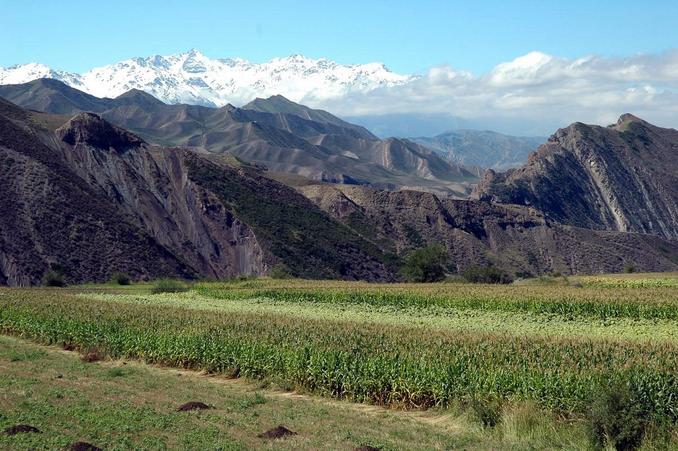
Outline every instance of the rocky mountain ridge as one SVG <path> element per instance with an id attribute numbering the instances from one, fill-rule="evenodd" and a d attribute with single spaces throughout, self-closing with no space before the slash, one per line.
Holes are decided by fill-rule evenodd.
<path id="1" fill-rule="evenodd" d="M 387 192 L 359 186 L 333 185 L 308 185 L 297 188 L 321 208 L 385 251 L 400 255 L 426 245 L 441 244 L 445 246 L 453 270 L 460 272 L 471 266 L 494 265 L 510 273 L 524 276 L 558 272 L 567 274 L 576 273 L 620 272 L 628 266 L 649 271 L 665 271 L 678 269 L 678 242 L 664 240 L 657 237 L 609 231 L 597 231 L 564 225 L 549 219 L 534 208 L 515 205 L 503 205 L 477 201 L 440 198 L 431 193 L 409 191 Z"/>
<path id="2" fill-rule="evenodd" d="M 187 278 L 269 274 L 273 269 L 296 277 L 396 281 L 399 259 L 415 248 L 440 243 L 448 249 L 448 269 L 455 273 L 476 265 L 494 265 L 517 276 L 538 275 L 553 272 L 576 273 L 618 272 L 629 266 L 646 271 L 678 270 L 678 240 L 674 235 L 678 131 L 656 127 L 628 114 L 608 128 L 575 124 L 554 134 L 521 168 L 502 173 L 489 171 L 475 193 L 476 200 L 463 200 L 407 187 L 406 180 L 439 184 L 446 177 L 463 177 L 428 149 L 406 140 L 379 140 L 369 132 L 322 111 L 309 109 L 280 97 L 259 100 L 248 108 L 168 105 L 137 89 L 114 99 L 96 98 L 51 79 L 0 88 L 1 93 L 32 109 L 28 111 L 0 98 L 0 206 L 5 214 L 0 217 L 0 284 L 35 285 L 49 269 L 61 272 L 69 282 L 104 281 L 115 271 L 128 272 L 137 280 L 166 276 Z M 311 167 L 309 158 L 322 163 L 322 168 L 341 168 L 384 177 L 403 176 L 396 191 L 356 184 L 359 180 L 325 181 L 330 171 L 315 180 L 283 165 Z M 275 162 L 282 173 L 263 166 L 260 161 Z"/>
<path id="3" fill-rule="evenodd" d="M 297 276 L 388 280 L 390 273 L 381 261 L 381 254 L 292 189 L 261 176 L 258 170 L 226 159 L 181 148 L 166 148 L 150 145 L 131 133 L 108 123 L 95 114 L 81 112 L 55 129 L 51 118 L 40 113 L 29 112 L 0 99 L 0 204 L 5 213 L 0 220 L 0 283 L 14 285 L 37 284 L 49 268 L 61 271 L 69 282 L 104 281 L 115 271 L 126 271 L 136 279 L 160 277 L 226 277 L 264 274 L 272 267 L 282 263 L 289 273 Z"/>
<path id="4" fill-rule="evenodd" d="M 470 191 L 470 184 L 477 180 L 477 176 L 461 167 L 446 161 L 433 151 L 408 140 L 396 139 L 380 140 L 364 128 L 348 123 L 324 111 L 311 109 L 278 96 L 256 100 L 242 109 L 228 105 L 221 108 L 211 108 L 193 105 L 168 105 L 142 91 L 132 90 L 114 99 L 98 98 L 69 87 L 55 80 L 42 79 L 21 85 L 0 86 L 0 95 L 26 108 L 50 113 L 71 115 L 81 111 L 95 112 L 112 123 L 132 131 L 152 143 L 167 146 L 182 146 L 217 154 L 228 153 L 248 162 L 262 165 L 273 171 L 296 174 L 320 181 L 367 184 L 383 188 L 411 187 L 464 196 Z"/>
<path id="5" fill-rule="evenodd" d="M 672 239 L 678 238 L 678 131 L 654 126 L 630 114 L 621 115 L 617 124 L 605 127 L 576 123 L 558 131 L 530 157 L 526 166 L 503 173 L 488 171 L 474 193 L 475 198 L 497 202 L 533 206 L 559 222 L 580 227 L 656 235 Z"/>

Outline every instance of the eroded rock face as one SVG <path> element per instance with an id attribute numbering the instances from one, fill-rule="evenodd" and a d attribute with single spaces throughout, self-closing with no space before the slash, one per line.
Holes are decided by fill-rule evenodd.
<path id="1" fill-rule="evenodd" d="M 53 118 L 41 113 L 29 112 L 0 99 L 0 231 L 0 284 L 30 285 L 39 283 L 49 269 L 61 271 L 67 283 L 108 280 L 114 271 L 127 272 L 134 279 L 165 277 L 203 277 L 223 278 L 241 275 L 263 275 L 274 265 L 282 264 L 290 274 L 300 277 L 389 280 L 394 276 L 383 262 L 383 255 L 370 243 L 348 229 L 291 188 L 262 176 L 259 168 L 244 165 L 234 160 L 186 149 L 153 146 L 92 114 L 79 114 L 53 132 L 47 126 Z"/>
<path id="2" fill-rule="evenodd" d="M 482 201 L 442 199 L 433 194 L 413 191 L 385 192 L 364 187 L 311 185 L 297 188 L 326 211 L 388 252 L 401 254 L 429 244 L 443 244 L 448 250 L 450 267 L 459 271 L 474 265 L 494 264 L 508 271 L 537 275 L 557 271 L 565 273 L 586 273 L 619 272 L 628 264 L 647 271 L 675 270 L 678 266 L 675 262 L 678 256 L 678 243 L 657 237 L 620 232 L 589 230 L 560 224 L 546 217 L 534 208 L 516 205 L 500 205 Z"/>
<path id="3" fill-rule="evenodd" d="M 62 147 L 63 157 L 78 176 L 105 192 L 108 198 L 113 199 L 117 206 L 155 238 L 159 243 L 181 257 L 202 275 L 219 278 L 241 275 L 260 275 L 265 272 L 262 251 L 251 229 L 243 223 L 211 193 L 197 186 L 190 180 L 184 162 L 187 151 L 180 149 L 167 149 L 145 145 L 142 140 L 124 139 L 126 152 L 120 153 L 121 146 L 112 145 L 124 140 L 109 137 L 107 142 L 98 147 L 104 138 L 97 138 L 99 130 L 121 132 L 122 137 L 134 136 L 99 119 L 80 121 L 82 113 L 56 132 L 63 139 L 70 136 L 91 136 L 96 138 L 85 140 L 80 140 Z M 74 133 L 68 127 L 78 127 Z"/>
<path id="4" fill-rule="evenodd" d="M 184 163 L 186 151 L 151 147 L 130 133 L 109 124 L 92 114 L 79 114 L 53 134 L 41 129 L 19 110 L 7 107 L 0 116 L 0 203 L 4 212 L 0 237 L 0 283 L 12 285 L 28 285 L 39 283 L 46 270 L 56 268 L 70 283 L 106 280 L 113 271 L 128 272 L 133 278 L 176 277 L 227 277 L 244 274 L 263 274 L 266 270 L 262 251 L 253 232 L 211 193 L 197 186 L 189 179 Z"/>
<path id="5" fill-rule="evenodd" d="M 56 131 L 57 137 L 67 144 L 74 145 L 85 145 L 104 150 L 108 150 L 112 149 L 120 153 L 132 148 L 140 146 L 144 144 L 143 140 L 135 135 L 127 131 L 113 125 L 105 121 L 95 114 L 86 112 L 84 113 L 79 113 Z"/>
<path id="6" fill-rule="evenodd" d="M 154 240 L 150 234 L 124 214 L 107 196 L 83 179 L 74 174 L 72 168 L 61 157 L 62 150 L 55 135 L 36 127 L 26 112 L 0 101 L 0 206 L 3 213 L 0 217 L 0 283 L 11 285 L 27 285 L 39 283 L 47 270 L 51 268 L 63 272 L 68 282 L 106 280 L 114 271 L 125 271 L 135 278 L 150 278 L 170 275 L 182 277 L 196 276 L 195 270 L 180 258 Z"/>
<path id="7" fill-rule="evenodd" d="M 678 131 L 656 127 L 627 113 L 615 124 L 606 128 L 576 123 L 557 132 L 531 156 L 527 164 L 521 168 L 499 174 L 489 171 L 475 190 L 474 197 L 497 202 L 532 206 L 544 212 L 547 216 L 563 223 L 586 228 L 641 233 L 676 239 L 678 235 Z"/>

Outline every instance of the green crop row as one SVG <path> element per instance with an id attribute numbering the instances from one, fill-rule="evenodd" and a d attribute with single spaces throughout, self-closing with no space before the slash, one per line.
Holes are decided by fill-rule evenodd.
<path id="1" fill-rule="evenodd" d="M 50 344 L 65 344 L 84 350 L 95 347 L 102 353 L 115 357 L 137 358 L 165 365 L 200 369 L 258 379 L 271 379 L 281 384 L 329 396 L 363 402 L 413 407 L 445 406 L 468 399 L 531 400 L 544 407 L 565 413 L 582 413 L 586 411 L 594 394 L 602 388 L 619 382 L 631 388 L 637 404 L 658 421 L 675 423 L 678 419 L 678 348 L 674 342 L 639 342 L 522 335 L 421 327 L 385 322 L 368 323 L 346 319 L 328 319 L 278 314 L 274 311 L 204 310 L 151 302 L 121 302 L 51 290 L 5 290 L 0 293 L 0 330 Z M 299 300 L 299 291 L 277 288 L 274 293 L 288 293 L 291 299 Z M 203 293 L 210 289 L 208 284 L 196 288 Z M 223 285 L 217 290 L 228 291 Z"/>
<path id="2" fill-rule="evenodd" d="M 255 281 L 236 284 L 197 284 L 194 289 L 198 293 L 215 299 L 232 300 L 256 298 L 268 298 L 279 302 L 343 304 L 364 304 L 394 308 L 424 308 L 437 307 L 457 310 L 470 309 L 490 311 L 521 312 L 558 315 L 564 317 L 580 317 L 678 320 L 678 290 L 668 287 L 653 287 L 608 289 L 573 287 L 512 286 L 506 287 L 460 284 L 398 285 L 394 286 L 361 284 L 354 287 L 344 284 L 323 287 L 321 282 L 292 283 L 288 286 Z"/>
<path id="3" fill-rule="evenodd" d="M 91 293 L 77 295 L 84 299 L 93 299 L 119 303 L 177 307 L 186 309 L 218 311 L 233 314 L 264 314 L 292 317 L 298 319 L 319 319 L 357 323 L 375 323 L 440 330 L 486 333 L 490 331 L 494 334 L 595 339 L 602 340 L 658 342 L 660 341 L 678 343 L 678 324 L 671 320 L 618 318 L 569 318 L 558 315 L 524 312 L 510 312 L 498 310 L 456 309 L 440 307 L 418 308 L 352 303 L 337 304 L 314 302 L 289 302 L 266 298 L 251 298 L 240 296 L 232 300 L 207 297 L 194 292 L 162 295 Z"/>

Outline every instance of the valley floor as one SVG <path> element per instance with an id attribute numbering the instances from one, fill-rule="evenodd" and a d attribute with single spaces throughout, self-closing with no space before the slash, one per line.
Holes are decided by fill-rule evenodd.
<path id="1" fill-rule="evenodd" d="M 403 411 L 346 402 L 264 388 L 259 384 L 191 371 L 163 368 L 127 360 L 109 360 L 90 363 L 84 362 L 79 354 L 39 345 L 17 338 L 0 336 L 0 431 L 19 423 L 38 427 L 42 434 L 29 433 L 10 436 L 0 433 L 0 449 L 65 449 L 74 442 L 87 442 L 107 450 L 150 449 L 199 449 L 203 450 L 270 449 L 326 449 L 349 450 L 367 445 L 386 450 L 405 449 L 501 449 L 550 448 L 586 449 L 584 432 L 578 424 L 561 424 L 541 418 L 538 411 L 527 407 L 511 412 L 510 419 L 495 429 L 486 429 L 467 413 L 459 411 Z M 298 434 L 284 439 L 270 440 L 259 438 L 258 434 L 282 424 Z M 178 412 L 176 408 L 189 401 L 201 401 L 214 408 L 205 411 Z"/>
<path id="2" fill-rule="evenodd" d="M 152 293 L 153 284 L 83 286 L 63 288 L 0 289 L 0 366 L 0 449 L 60 449 L 80 439 L 106 449 L 355 449 L 367 445 L 382 449 L 592 449 L 591 425 L 632 425 L 624 431 L 643 439 L 642 449 L 678 448 L 676 397 L 678 393 L 678 274 L 640 274 L 591 277 L 534 279 L 503 286 L 456 283 L 424 284 L 373 284 L 349 282 L 254 279 L 219 283 L 196 283 L 180 292 Z M 298 434 L 274 441 L 258 435 L 281 424 Z M 23 423 L 39 428 L 43 433 L 1 434 L 1 430 Z M 177 412 L 178 406 L 190 401 L 201 401 L 214 408 L 196 412 Z M 621 420 L 614 415 L 620 404 L 628 415 Z"/>

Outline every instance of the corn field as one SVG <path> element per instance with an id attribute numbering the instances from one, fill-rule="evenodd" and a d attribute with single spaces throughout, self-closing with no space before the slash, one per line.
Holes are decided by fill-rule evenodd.
<path id="1" fill-rule="evenodd" d="M 85 351 L 94 347 L 111 358 L 132 358 L 174 367 L 198 369 L 238 377 L 267 380 L 281 386 L 352 401 L 410 408 L 445 407 L 478 399 L 505 401 L 526 400 L 563 414 L 585 414 L 596 391 L 616 383 L 628 385 L 639 403 L 657 423 L 678 423 L 678 292 L 671 276 L 664 276 L 660 283 L 595 278 L 585 279 L 573 286 L 496 286 L 461 284 L 387 285 L 341 282 L 249 280 L 229 283 L 199 283 L 186 293 L 152 294 L 142 288 L 137 293 L 118 293 L 110 289 L 0 289 L 0 329 L 4 333 Z"/>

